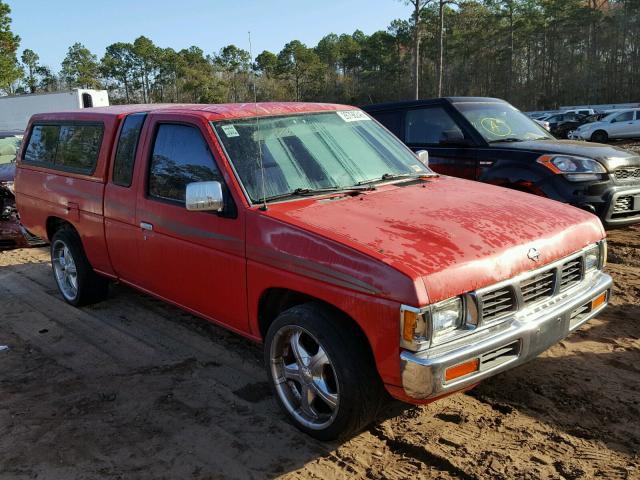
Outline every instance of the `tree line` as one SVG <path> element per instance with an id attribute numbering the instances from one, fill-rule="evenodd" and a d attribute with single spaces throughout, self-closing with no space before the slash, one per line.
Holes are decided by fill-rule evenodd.
<path id="1" fill-rule="evenodd" d="M 368 35 L 358 30 L 350 34 L 328 34 L 313 47 L 296 40 L 289 41 L 279 52 L 262 51 L 253 60 L 247 50 L 232 44 L 208 53 L 197 45 L 181 50 L 156 45 L 151 39 L 141 36 L 131 42 L 118 42 L 108 46 L 101 59 L 80 43 L 70 46 L 58 73 L 42 65 L 36 52 L 27 48 L 17 57 L 20 39 L 10 31 L 10 8 L 0 0 L 0 90 L 7 94 L 45 92 L 71 88 L 108 88 L 112 103 L 188 102 L 211 103 L 253 101 L 253 85 L 259 100 L 324 101 L 357 104 L 449 95 L 494 96 L 504 98 L 524 109 L 555 108 L 563 104 L 606 103 L 640 101 L 640 0 L 406 0 L 408 18 L 392 20 L 387 29 Z"/>

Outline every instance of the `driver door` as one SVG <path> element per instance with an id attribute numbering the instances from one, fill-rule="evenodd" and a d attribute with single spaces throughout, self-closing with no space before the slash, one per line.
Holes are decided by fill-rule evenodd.
<path id="1" fill-rule="evenodd" d="M 136 214 L 139 233 L 137 241 L 142 275 L 141 286 L 156 295 L 236 330 L 246 331 L 248 326 L 246 299 L 246 265 L 244 251 L 245 240 L 243 212 L 238 210 L 224 179 L 219 163 L 214 155 L 208 124 L 203 120 L 165 115 L 151 115 L 150 135 L 151 141 L 147 143 L 145 155 L 147 165 L 141 170 L 143 190 L 138 195 Z M 203 211 L 187 211 L 185 205 L 186 184 L 193 182 L 212 180 L 222 182 L 225 199 L 225 206 L 222 213 Z"/>
<path id="2" fill-rule="evenodd" d="M 628 111 L 620 114 L 613 118 L 610 125 L 609 130 L 609 137 L 621 138 L 633 136 L 634 132 L 634 119 L 635 111 Z"/>
<path id="3" fill-rule="evenodd" d="M 433 106 L 411 109 L 406 111 L 404 122 L 404 142 L 414 151 L 427 150 L 429 154 L 429 166 L 438 173 L 474 180 L 477 178 L 477 160 L 475 149 L 471 147 L 471 142 L 453 116 L 442 106 Z"/>

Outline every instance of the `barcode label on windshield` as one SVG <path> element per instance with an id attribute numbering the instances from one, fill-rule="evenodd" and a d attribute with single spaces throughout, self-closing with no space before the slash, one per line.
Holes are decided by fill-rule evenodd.
<path id="1" fill-rule="evenodd" d="M 234 125 L 224 125 L 221 127 L 227 137 L 237 137 L 240 135 L 239 134 Z"/>
<path id="2" fill-rule="evenodd" d="M 360 121 L 371 120 L 364 112 L 357 110 L 350 110 L 348 111 L 336 111 L 337 115 L 341 117 L 345 122 L 349 122 Z"/>

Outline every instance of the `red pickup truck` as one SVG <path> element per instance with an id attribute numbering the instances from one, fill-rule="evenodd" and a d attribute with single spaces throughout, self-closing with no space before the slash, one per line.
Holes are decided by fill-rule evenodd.
<path id="1" fill-rule="evenodd" d="M 422 154 L 416 155 L 363 111 L 342 105 L 287 103 L 230 105 L 121 106 L 33 116 L 18 161 L 15 195 L 24 226 L 50 241 L 53 273 L 64 300 L 78 306 L 107 298 L 109 281 L 121 281 L 265 345 L 265 365 L 276 399 L 296 426 L 319 439 L 329 439 L 352 434 L 371 422 L 386 394 L 407 402 L 426 403 L 477 384 L 481 380 L 533 358 L 601 311 L 609 300 L 612 279 L 602 271 L 606 258 L 605 234 L 597 216 L 551 200 L 475 182 L 434 174 Z"/>

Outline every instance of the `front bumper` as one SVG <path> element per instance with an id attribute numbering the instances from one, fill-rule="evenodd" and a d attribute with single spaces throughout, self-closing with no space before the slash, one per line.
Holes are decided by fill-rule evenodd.
<path id="1" fill-rule="evenodd" d="M 608 199 L 608 207 L 603 219 L 604 226 L 622 226 L 640 222 L 640 187 L 634 188 L 624 188 L 612 190 Z"/>
<path id="2" fill-rule="evenodd" d="M 573 130 L 568 132 L 567 137 L 568 139 L 573 140 L 589 140 L 591 137 L 592 132 L 590 130 L 588 131 L 581 131 Z"/>
<path id="3" fill-rule="evenodd" d="M 405 351 L 401 353 L 401 376 L 404 390 L 408 396 L 418 400 L 425 400 L 442 396 L 474 384 L 483 379 L 527 362 L 566 337 L 584 323 L 596 315 L 608 304 L 612 280 L 610 276 L 599 271 L 587 278 L 577 286 L 539 305 L 533 305 L 527 309 L 519 311 L 479 338 L 473 343 L 450 350 L 439 349 L 416 353 Z M 480 367 L 477 371 L 450 381 L 444 381 L 447 368 L 478 358 Z M 606 291 L 606 302 L 591 310 L 591 301 Z"/>

